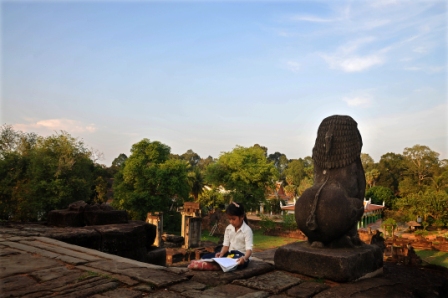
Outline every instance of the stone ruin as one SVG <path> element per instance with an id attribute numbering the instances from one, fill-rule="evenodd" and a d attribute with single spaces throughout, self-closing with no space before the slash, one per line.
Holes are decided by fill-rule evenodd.
<path id="1" fill-rule="evenodd" d="M 359 237 L 357 229 L 357 224 L 364 212 L 363 204 L 366 182 L 360 156 L 363 143 L 355 121 L 349 116 L 334 115 L 324 119 L 319 126 L 312 156 L 314 164 L 314 185 L 306 190 L 297 201 L 295 207 L 295 214 L 297 226 L 308 238 L 308 242 L 294 243 L 279 248 L 275 255 L 275 264 L 278 269 L 299 273 L 319 278 L 325 278 L 340 282 L 353 281 L 366 276 L 372 276 L 382 272 L 383 261 L 381 248 L 377 246 L 364 244 Z"/>
<path id="2" fill-rule="evenodd" d="M 90 205 L 82 201 L 77 201 L 69 205 L 67 209 L 50 211 L 48 214 L 47 227 L 42 231 L 42 235 L 68 243 L 98 250 L 104 252 L 144 262 L 161 265 L 165 265 L 166 251 L 153 245 L 157 234 L 156 226 L 143 221 L 133 220 L 129 220 L 127 212 L 122 210 L 116 210 L 108 204 L 98 204 Z"/>
<path id="3" fill-rule="evenodd" d="M 128 216 L 126 211 L 120 210 L 115 210 L 112 206 L 105 204 L 98 204 L 90 205 L 82 201 L 78 201 L 69 205 L 67 209 L 59 210 L 53 210 L 48 213 L 48 217 L 47 224 L 51 226 L 64 227 L 80 227 L 97 225 L 116 224 L 128 223 Z"/>

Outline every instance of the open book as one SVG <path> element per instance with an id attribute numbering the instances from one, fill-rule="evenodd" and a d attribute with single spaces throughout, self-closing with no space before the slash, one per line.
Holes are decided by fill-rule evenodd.
<path id="1" fill-rule="evenodd" d="M 228 258 L 224 257 L 225 258 L 218 258 L 206 259 L 202 259 L 202 261 L 211 262 L 215 261 L 214 262 L 218 263 L 224 272 L 235 270 L 238 265 L 237 260 L 237 259 Z"/>

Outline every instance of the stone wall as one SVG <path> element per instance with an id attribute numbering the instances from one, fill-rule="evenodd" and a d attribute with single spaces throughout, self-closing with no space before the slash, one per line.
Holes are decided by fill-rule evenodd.
<path id="1" fill-rule="evenodd" d="M 433 250 L 437 250 L 441 251 L 448 252 L 448 240 L 444 237 L 439 236 L 433 241 L 431 241 L 426 238 L 421 236 L 417 236 L 416 239 L 412 239 L 401 237 L 394 236 L 385 240 L 387 245 L 401 246 L 406 245 L 410 245 L 415 248 L 422 249 Z"/>
<path id="2" fill-rule="evenodd" d="M 42 224 L 20 223 L 9 222 L 2 224 L 6 227 L 10 227 L 18 230 L 29 236 L 39 236 L 51 238 L 71 244 L 104 252 L 144 262 L 149 262 L 147 255 L 148 251 L 152 250 L 156 232 L 155 226 L 141 221 L 130 221 L 127 223 L 95 226 L 73 227 L 59 227 L 49 226 Z"/>

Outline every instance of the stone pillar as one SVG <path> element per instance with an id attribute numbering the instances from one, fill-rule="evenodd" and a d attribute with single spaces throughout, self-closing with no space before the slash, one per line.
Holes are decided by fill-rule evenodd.
<path id="1" fill-rule="evenodd" d="M 162 238 L 163 230 L 163 213 L 161 212 L 155 212 L 153 213 L 147 213 L 147 217 L 146 222 L 152 224 L 156 226 L 156 236 L 153 245 L 159 247 L 163 247 L 163 242 Z"/>
<path id="2" fill-rule="evenodd" d="M 198 247 L 200 246 L 201 236 L 201 232 L 202 218 L 200 217 L 191 217 L 187 219 L 188 223 L 188 241 L 185 241 L 186 245 L 187 243 L 188 248 L 193 248 Z"/>
<path id="3" fill-rule="evenodd" d="M 200 210 L 199 203 L 187 202 L 184 205 L 183 211 L 181 212 L 182 216 L 182 222 L 181 235 L 184 239 L 184 245 L 181 247 L 187 249 L 194 247 L 198 247 L 200 245 L 201 233 L 201 227 L 202 219 L 200 215 Z"/>

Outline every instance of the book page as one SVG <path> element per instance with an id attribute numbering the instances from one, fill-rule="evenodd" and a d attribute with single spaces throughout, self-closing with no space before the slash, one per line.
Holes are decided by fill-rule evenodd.
<path id="1" fill-rule="evenodd" d="M 217 262 L 221 267 L 226 268 L 232 268 L 238 265 L 237 260 L 238 259 L 226 258 L 213 258 L 213 260 Z"/>

